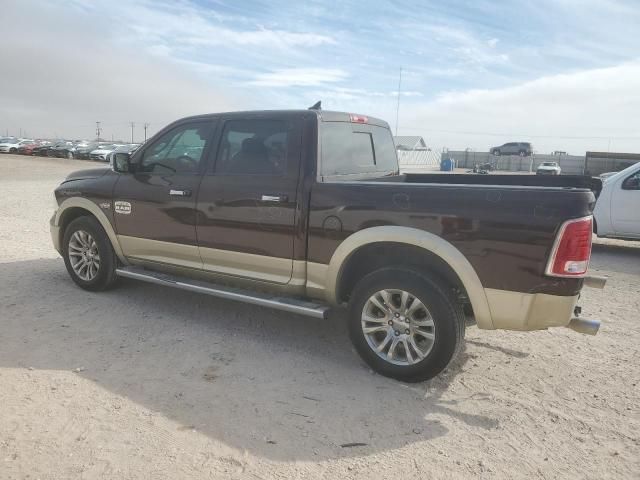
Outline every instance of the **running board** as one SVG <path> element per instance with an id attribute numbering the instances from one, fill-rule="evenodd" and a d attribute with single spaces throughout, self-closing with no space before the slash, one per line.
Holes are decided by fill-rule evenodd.
<path id="1" fill-rule="evenodd" d="M 330 306 L 322 304 L 295 298 L 276 296 L 228 287 L 205 282 L 148 270 L 138 267 L 124 267 L 116 269 L 117 275 L 160 285 L 172 287 L 194 292 L 207 294 L 213 296 L 280 310 L 323 319 L 327 318 Z"/>

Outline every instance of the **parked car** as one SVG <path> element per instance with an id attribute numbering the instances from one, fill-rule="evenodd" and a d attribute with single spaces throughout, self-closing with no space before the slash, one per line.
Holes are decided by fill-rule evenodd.
<path id="1" fill-rule="evenodd" d="M 52 157 L 63 158 L 73 158 L 73 153 L 77 142 L 69 141 L 62 141 L 64 142 L 59 142 L 50 148 L 48 152 L 48 156 Z"/>
<path id="2" fill-rule="evenodd" d="M 21 139 L 19 140 L 10 140 L 5 143 L 0 143 L 0 152 L 5 153 L 17 153 L 18 149 L 23 145 L 34 142 L 30 139 Z"/>
<path id="3" fill-rule="evenodd" d="M 111 166 L 112 164 L 115 153 L 124 153 L 133 154 L 142 144 L 129 144 L 127 145 L 121 145 L 117 147 L 108 154 L 107 155 L 106 160 Z"/>
<path id="4" fill-rule="evenodd" d="M 102 145 L 98 142 L 94 141 L 95 142 L 88 142 L 84 144 L 77 145 L 74 152 L 74 157 L 78 159 L 90 159 L 90 153 L 94 150 L 98 149 Z"/>
<path id="5" fill-rule="evenodd" d="M 107 155 L 121 145 L 115 144 L 107 144 L 105 145 L 101 145 L 95 150 L 91 151 L 89 156 L 91 160 L 97 161 L 108 162 Z"/>
<path id="6" fill-rule="evenodd" d="M 526 142 L 510 142 L 490 149 L 490 153 L 497 156 L 506 155 L 511 155 L 528 156 L 532 155 L 533 151 L 531 143 Z"/>
<path id="7" fill-rule="evenodd" d="M 474 318 L 479 328 L 525 331 L 565 326 L 594 335 L 600 322 L 582 319 L 575 307 L 583 285 L 595 283 L 586 273 L 591 251 L 593 191 L 584 187 L 584 177 L 564 177 L 567 188 L 556 187 L 559 178 L 496 174 L 486 186 L 486 175 L 399 174 L 396 152 L 388 123 L 372 117 L 329 111 L 295 110 L 214 114 L 185 118 L 165 127 L 133 154 L 115 153 L 113 168 L 95 168 L 72 173 L 55 191 L 58 207 L 51 221 L 51 236 L 72 280 L 83 289 L 97 291 L 111 287 L 118 277 L 127 277 L 324 319 L 330 309 L 348 305 L 348 330 L 356 350 L 374 371 L 405 381 L 421 381 L 441 373 L 459 351 L 464 335 L 467 315 Z"/>
<path id="8" fill-rule="evenodd" d="M 594 230 L 598 237 L 609 238 L 631 239 L 636 240 L 640 239 L 640 162 L 608 177 L 604 183 L 596 204 L 594 212 L 595 221 Z"/>
<path id="9" fill-rule="evenodd" d="M 537 175 L 560 175 L 561 169 L 557 162 L 547 161 L 548 162 L 543 162 L 537 167 L 536 172 Z"/>
<path id="10" fill-rule="evenodd" d="M 40 144 L 36 141 L 32 141 L 21 145 L 18 147 L 17 154 L 28 155 L 32 155 L 33 151 L 33 149 L 39 145 Z"/>
<path id="11" fill-rule="evenodd" d="M 47 156 L 48 152 L 48 151 L 54 143 L 55 142 L 48 141 L 44 141 L 39 143 L 39 145 L 35 146 L 32 151 L 32 155 L 45 156 Z"/>

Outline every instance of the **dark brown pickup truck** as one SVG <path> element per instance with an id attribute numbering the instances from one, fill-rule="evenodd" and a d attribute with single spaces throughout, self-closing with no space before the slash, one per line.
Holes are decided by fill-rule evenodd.
<path id="1" fill-rule="evenodd" d="M 58 208 L 50 224 L 54 246 L 63 257 L 71 278 L 85 290 L 100 290 L 110 287 L 119 275 L 325 319 L 329 308 L 348 305 L 349 334 L 358 352 L 376 372 L 407 381 L 418 381 L 438 375 L 454 357 L 463 339 L 466 323 L 474 320 L 480 329 L 534 330 L 565 326 L 587 333 L 596 333 L 599 323 L 578 317 L 576 302 L 584 283 L 603 287 L 604 280 L 586 276 L 591 251 L 592 211 L 596 199 L 587 179 L 580 177 L 545 177 L 506 175 L 400 175 L 392 136 L 386 122 L 367 116 L 316 110 L 223 113 L 185 118 L 167 126 L 132 155 L 116 153 L 112 169 L 93 169 L 72 173 L 55 191 Z"/>

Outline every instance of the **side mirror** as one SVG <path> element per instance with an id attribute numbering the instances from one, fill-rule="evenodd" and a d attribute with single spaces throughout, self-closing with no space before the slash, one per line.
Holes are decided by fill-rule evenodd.
<path id="1" fill-rule="evenodd" d="M 113 156 L 113 165 L 112 167 L 115 172 L 122 173 L 128 173 L 132 171 L 131 166 L 130 157 L 129 153 L 116 152 Z"/>

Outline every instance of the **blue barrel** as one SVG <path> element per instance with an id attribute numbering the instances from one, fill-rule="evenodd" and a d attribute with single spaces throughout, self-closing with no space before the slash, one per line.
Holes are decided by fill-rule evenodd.
<path id="1" fill-rule="evenodd" d="M 451 158 L 446 158 L 441 161 L 440 170 L 443 171 L 453 171 L 455 167 L 455 160 Z"/>

